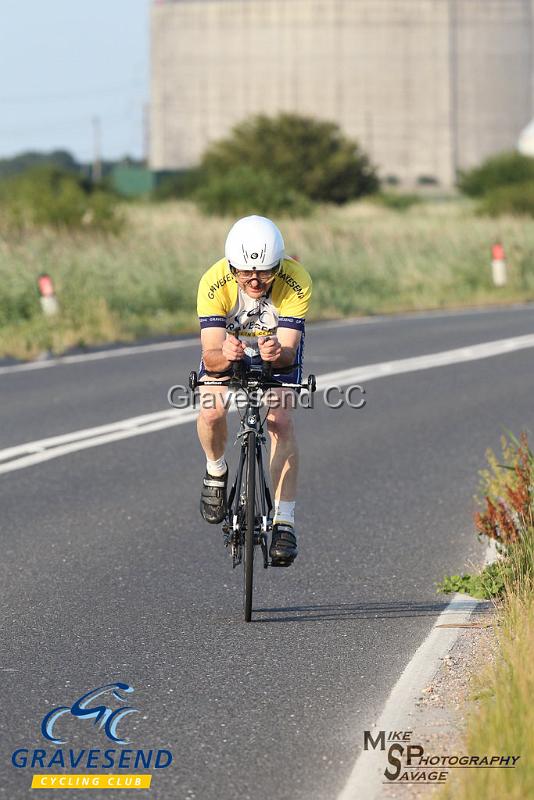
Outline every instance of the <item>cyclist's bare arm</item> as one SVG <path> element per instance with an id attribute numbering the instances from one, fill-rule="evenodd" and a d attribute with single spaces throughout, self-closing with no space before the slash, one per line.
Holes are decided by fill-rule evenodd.
<path id="1" fill-rule="evenodd" d="M 281 353 L 272 366 L 281 368 L 293 365 L 295 362 L 297 352 L 301 337 L 301 332 L 290 328 L 284 328 L 282 327 L 277 329 L 276 337 L 281 345 Z"/>
<path id="2" fill-rule="evenodd" d="M 242 344 L 236 337 L 228 336 L 224 328 L 211 327 L 213 328 L 204 328 L 201 332 L 202 356 L 206 369 L 211 372 L 223 372 L 229 369 L 231 362 L 242 359 L 244 352 L 244 348 Z"/>

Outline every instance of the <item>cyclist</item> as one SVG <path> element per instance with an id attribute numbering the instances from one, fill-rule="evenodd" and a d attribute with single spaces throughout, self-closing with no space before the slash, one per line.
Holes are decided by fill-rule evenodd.
<path id="1" fill-rule="evenodd" d="M 198 313 L 201 331 L 202 355 L 199 377 L 229 378 L 232 373 L 232 362 L 243 361 L 248 365 L 271 361 L 273 379 L 297 384 L 301 379 L 305 319 L 311 296 L 312 283 L 309 274 L 299 262 L 286 256 L 282 234 L 272 220 L 256 215 L 237 220 L 226 238 L 224 258 L 216 262 L 201 278 L 198 291 Z M 298 464 L 298 451 L 293 422 L 293 390 L 275 389 L 274 401 L 270 403 L 267 421 L 271 442 L 270 472 L 274 496 L 273 534 L 269 553 L 273 566 L 289 566 L 298 553 L 294 519 Z M 227 390 L 222 386 L 200 386 L 201 407 L 198 419 L 198 434 L 207 462 L 200 503 L 201 514 L 208 523 L 219 524 L 225 517 L 228 469 L 224 454 L 227 437 L 226 408 L 223 400 Z"/>

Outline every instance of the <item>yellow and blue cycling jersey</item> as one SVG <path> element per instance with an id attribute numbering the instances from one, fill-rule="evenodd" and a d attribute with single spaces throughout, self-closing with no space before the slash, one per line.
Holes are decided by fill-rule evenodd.
<path id="1" fill-rule="evenodd" d="M 291 258 L 284 259 L 266 294 L 260 298 L 252 298 L 240 289 L 230 270 L 227 259 L 223 258 L 214 264 L 202 277 L 198 288 L 197 308 L 201 329 L 219 327 L 240 337 L 244 344 L 246 359 L 253 363 L 260 362 L 257 337 L 275 333 L 278 328 L 286 327 L 301 331 L 301 337 L 293 370 L 284 370 L 280 377 L 287 382 L 300 382 L 305 328 L 305 319 L 311 298 L 312 282 L 309 273 L 299 262 Z M 201 375 L 205 371 L 201 363 Z"/>

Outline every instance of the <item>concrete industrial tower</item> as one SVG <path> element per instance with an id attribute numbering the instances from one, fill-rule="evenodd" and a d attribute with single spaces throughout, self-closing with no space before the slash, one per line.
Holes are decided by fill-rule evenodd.
<path id="1" fill-rule="evenodd" d="M 178 169 L 196 164 L 208 143 L 227 134 L 233 125 L 252 114 L 293 111 L 338 122 L 347 134 L 358 139 L 385 176 L 391 175 L 410 185 L 423 176 L 435 177 L 444 186 L 453 184 L 457 169 L 475 165 L 488 155 L 515 146 L 519 133 L 534 115 L 532 82 L 533 0 L 160 0 L 152 7 L 151 166 L 154 170 Z"/>

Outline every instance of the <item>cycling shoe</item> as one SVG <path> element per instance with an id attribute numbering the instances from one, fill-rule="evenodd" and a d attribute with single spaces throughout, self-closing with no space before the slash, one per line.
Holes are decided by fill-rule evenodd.
<path id="1" fill-rule="evenodd" d="M 224 520 L 226 513 L 226 490 L 228 475 L 228 469 L 223 476 L 217 477 L 211 476 L 207 471 L 203 480 L 203 486 L 200 501 L 200 512 L 205 521 L 211 524 L 219 524 Z"/>
<path id="2" fill-rule="evenodd" d="M 291 565 L 297 555 L 297 540 L 293 526 L 286 523 L 277 523 L 273 525 L 272 539 L 269 553 L 271 560 L 271 565 L 278 567 L 286 567 Z"/>

